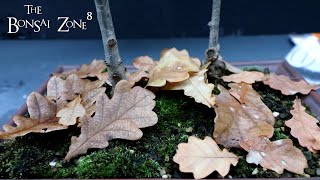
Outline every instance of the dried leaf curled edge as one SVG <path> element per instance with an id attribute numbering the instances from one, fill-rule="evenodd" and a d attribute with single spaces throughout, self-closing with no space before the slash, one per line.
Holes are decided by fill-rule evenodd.
<path id="1" fill-rule="evenodd" d="M 194 174 L 194 178 L 197 179 L 204 178 L 211 174 L 213 171 L 217 171 L 221 176 L 225 176 L 228 174 L 231 165 L 236 166 L 238 162 L 238 158 L 235 154 L 231 153 L 226 149 L 220 150 L 219 146 L 216 143 L 212 138 L 206 136 L 204 140 L 196 138 L 198 137 L 190 136 L 188 139 L 188 143 L 183 143 L 179 144 L 176 154 L 173 158 L 174 162 L 178 163 L 180 171 L 185 172 L 191 172 Z"/>
<path id="2" fill-rule="evenodd" d="M 299 140 L 299 144 L 304 147 L 307 147 L 309 151 L 316 153 L 320 148 L 320 129 L 317 124 L 320 121 L 305 112 L 305 107 L 302 106 L 301 101 L 300 99 L 295 99 L 293 107 L 294 109 L 289 112 L 294 116 L 291 119 L 285 122 L 285 125 L 291 128 L 290 134 Z"/>
<path id="3" fill-rule="evenodd" d="M 113 97 L 110 99 L 104 94 L 100 96 L 96 103 L 96 112 L 93 118 L 86 116 L 81 119 L 81 133 L 79 137 L 72 137 L 71 145 L 67 154 L 64 160 L 69 160 L 80 154 L 85 154 L 89 148 L 104 148 L 108 146 L 108 141 L 114 139 L 118 138 L 130 140 L 136 140 L 142 137 L 142 131 L 138 129 L 155 125 L 157 122 L 157 115 L 152 110 L 155 106 L 155 100 L 154 102 L 155 95 L 151 92 L 140 87 L 135 87 L 131 89 L 131 84 L 123 80 L 116 85 Z"/>

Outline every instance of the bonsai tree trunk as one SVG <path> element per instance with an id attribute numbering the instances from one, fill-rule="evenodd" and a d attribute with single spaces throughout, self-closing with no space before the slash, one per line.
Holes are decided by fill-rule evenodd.
<path id="1" fill-rule="evenodd" d="M 126 79 L 125 74 L 125 69 L 122 63 L 119 52 L 116 38 L 114 30 L 112 18 L 109 5 L 109 0 L 95 0 L 95 4 L 97 12 L 97 17 L 99 24 L 101 32 L 103 43 L 105 55 L 105 61 L 109 75 L 110 80 L 112 84 L 113 89 L 117 83 L 118 82 L 123 79 Z"/>
<path id="2" fill-rule="evenodd" d="M 210 29 L 209 43 L 208 48 L 206 51 L 206 60 L 204 61 L 208 62 L 217 59 L 219 55 L 219 51 L 220 47 L 218 42 L 219 32 L 220 13 L 221 5 L 221 0 L 213 0 L 212 12 L 212 16 L 211 20 L 208 24 L 208 25 Z"/>

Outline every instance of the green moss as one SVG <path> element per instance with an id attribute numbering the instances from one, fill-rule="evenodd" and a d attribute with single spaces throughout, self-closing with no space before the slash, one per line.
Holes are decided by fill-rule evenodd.
<path id="1" fill-rule="evenodd" d="M 30 134 L 12 141 L 5 142 L 0 145 L 0 178 L 133 178 L 158 178 L 165 174 L 173 178 L 193 178 L 192 174 L 188 173 L 181 173 L 177 164 L 173 162 L 172 158 L 176 151 L 177 145 L 182 142 L 187 142 L 188 137 L 192 135 L 202 138 L 206 136 L 212 137 L 215 115 L 214 110 L 195 102 L 194 99 L 185 96 L 182 91 L 161 91 L 156 94 L 156 106 L 154 110 L 158 116 L 158 122 L 155 126 L 143 129 L 144 136 L 139 141 L 112 140 L 107 148 L 98 150 L 94 149 L 90 150 L 87 154 L 74 159 L 69 162 L 64 162 L 63 159 L 68 150 L 71 136 L 78 136 L 80 132 L 78 128 L 72 127 L 67 130 L 57 131 L 45 134 Z M 319 156 L 311 153 L 305 148 L 300 147 L 296 139 L 290 135 L 290 129 L 284 125 L 285 120 L 291 119 L 290 109 L 291 110 L 295 96 L 284 96 L 278 91 L 273 90 L 261 83 L 255 83 L 253 86 L 261 96 L 263 101 L 272 111 L 281 113 L 276 119 L 274 136 L 271 138 L 274 140 L 289 138 L 293 139 L 294 145 L 302 150 L 308 160 L 309 169 L 305 172 L 314 177 L 313 171 L 320 166 Z M 281 176 L 272 171 L 268 170 L 264 170 L 259 166 L 246 163 L 245 159 L 247 154 L 244 150 L 238 149 L 229 149 L 240 157 L 237 167 L 232 166 L 229 175 L 234 178 L 249 177 L 279 177 Z M 286 172 L 281 177 L 291 177 L 296 175 Z M 217 173 L 213 173 L 209 178 L 214 178 L 218 177 Z M 54 167 L 49 166 L 51 161 L 56 163 Z M 217 83 L 220 81 L 215 81 L 209 78 L 209 81 Z M 222 72 L 227 74 L 230 72 Z"/>
<path id="2" fill-rule="evenodd" d="M 172 158 L 175 153 L 178 144 L 182 142 L 186 142 L 189 135 L 195 135 L 202 138 L 205 136 L 212 136 L 213 126 L 213 122 L 215 114 L 213 109 L 210 109 L 203 105 L 194 102 L 194 99 L 185 96 L 182 91 L 163 91 L 156 94 L 156 106 L 154 110 L 158 115 L 159 120 L 157 125 L 152 127 L 143 129 L 144 136 L 139 141 L 112 140 L 106 149 L 98 150 L 92 150 L 86 155 L 64 163 L 63 158 L 68 150 L 71 136 L 79 134 L 79 129 L 74 127 L 68 130 L 58 131 L 45 134 L 30 134 L 13 141 L 6 142 L 0 145 L 1 154 L 0 159 L 2 163 L 0 169 L 0 177 L 5 178 L 94 178 L 118 177 L 123 178 L 133 177 L 138 178 L 161 177 L 164 170 L 169 177 L 187 177 L 191 178 L 190 174 L 181 173 L 178 169 L 178 165 L 173 162 Z M 55 168 L 50 166 L 50 162 L 56 162 Z"/>

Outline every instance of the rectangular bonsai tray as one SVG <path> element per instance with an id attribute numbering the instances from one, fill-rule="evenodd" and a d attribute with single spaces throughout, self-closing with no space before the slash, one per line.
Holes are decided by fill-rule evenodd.
<path id="1" fill-rule="evenodd" d="M 285 61 L 257 61 L 255 62 L 249 61 L 245 62 L 238 62 L 230 63 L 238 67 L 252 67 L 269 68 L 270 72 L 275 72 L 273 73 L 285 75 L 293 79 L 294 80 L 301 80 L 304 78 L 296 71 Z M 311 93 L 307 95 L 302 98 L 303 102 L 310 107 L 311 111 L 318 117 L 320 117 L 320 96 L 316 91 L 312 91 Z M 61 66 L 57 68 L 55 72 L 59 73 L 80 67 L 78 66 Z M 25 103 L 16 113 L 15 115 L 25 115 L 27 112 L 27 107 Z M 46 86 L 48 81 L 46 81 L 35 91 L 39 92 L 41 94 L 45 94 L 46 92 Z M 320 177 L 314 177 L 312 178 L 282 178 L 280 179 L 286 180 L 290 180 L 288 179 L 294 180 L 298 179 L 309 180 L 320 180 Z M 127 70 L 130 72 L 132 72 L 136 70 L 133 66 L 126 66 Z M 13 125 L 14 125 L 13 119 L 11 117 L 6 124 Z M 246 179 L 247 180 L 251 180 L 260 179 L 258 178 L 242 178 L 242 180 Z M 279 178 L 267 178 L 271 180 L 279 179 Z"/>

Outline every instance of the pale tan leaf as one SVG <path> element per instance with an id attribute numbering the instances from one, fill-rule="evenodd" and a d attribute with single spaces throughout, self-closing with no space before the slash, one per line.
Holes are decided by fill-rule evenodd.
<path id="1" fill-rule="evenodd" d="M 59 124 L 61 124 L 65 126 L 68 126 L 76 124 L 77 120 L 78 117 L 82 117 L 86 114 L 86 110 L 85 109 L 82 105 L 80 96 L 79 96 L 65 106 L 67 107 L 62 109 L 58 112 L 56 116 L 59 117 L 60 117 Z"/>
<path id="2" fill-rule="evenodd" d="M 189 78 L 189 72 L 198 72 L 200 69 L 199 63 L 195 60 L 189 57 L 185 50 L 181 51 L 179 51 L 174 48 L 171 48 L 173 49 L 163 51 L 161 54 L 161 57 L 159 62 L 155 67 L 150 70 L 149 77 L 148 86 L 161 87 L 165 85 L 166 81 L 171 82 L 180 82 Z"/>
<path id="3" fill-rule="evenodd" d="M 288 77 L 283 75 L 269 74 L 271 75 L 265 76 L 265 80 L 262 82 L 267 85 L 268 85 L 272 88 L 278 90 L 280 90 L 282 94 L 287 95 L 293 95 L 297 93 L 305 94 L 309 94 L 311 90 L 315 90 L 320 88 L 320 85 L 311 85 L 307 84 L 304 80 L 297 81 L 293 81 Z"/>
<path id="4" fill-rule="evenodd" d="M 231 153 L 226 149 L 221 150 L 213 139 L 209 137 L 207 137 L 203 140 L 197 138 L 197 137 L 192 136 L 188 138 L 188 143 L 179 143 L 177 151 L 173 158 L 174 162 L 178 163 L 180 171 L 185 172 L 189 172 L 193 173 L 195 179 L 205 178 L 209 175 L 214 171 L 217 171 L 221 176 L 225 176 L 228 174 L 231 165 L 236 166 L 238 162 L 238 158 L 235 154 Z"/>
<path id="5" fill-rule="evenodd" d="M 237 74 L 233 74 L 228 76 L 223 76 L 222 79 L 226 82 L 232 82 L 239 83 L 244 82 L 248 84 L 252 84 L 256 82 L 257 81 L 262 81 L 264 77 L 264 74 L 260 72 L 252 71 L 243 71 Z"/>
<path id="6" fill-rule="evenodd" d="M 82 102 L 83 103 L 81 103 L 86 110 L 89 116 L 93 114 L 93 111 L 91 111 L 95 108 L 92 107 L 93 105 L 101 95 L 105 93 L 106 89 L 107 88 L 97 88 L 99 89 L 94 89 L 90 91 L 87 91 L 81 94 Z"/>
<path id="7" fill-rule="evenodd" d="M 77 155 L 86 153 L 89 148 L 104 148 L 108 146 L 108 141 L 117 138 L 132 140 L 136 140 L 142 137 L 142 132 L 139 128 L 147 127 L 155 125 L 157 122 L 157 115 L 151 110 L 155 107 L 154 95 L 153 93 L 140 87 L 135 87 L 128 91 L 129 83 L 123 80 L 116 85 L 113 97 L 109 99 L 106 94 L 102 94 L 98 99 L 96 103 L 96 112 L 93 118 L 86 116 L 81 119 L 81 133 L 79 137 L 73 137 L 69 151 L 64 160 L 69 160 Z"/>
<path id="8" fill-rule="evenodd" d="M 203 70 L 199 71 L 201 72 L 191 74 L 190 78 L 181 82 L 173 83 L 169 83 L 162 89 L 167 90 L 184 90 L 185 95 L 190 96 L 194 98 L 196 102 L 201 103 L 209 107 L 209 108 L 213 106 L 215 103 L 215 98 L 212 92 L 214 87 L 214 84 L 206 83 L 205 77 L 204 77 L 207 70 Z"/>
<path id="9" fill-rule="evenodd" d="M 58 100 L 60 97 L 65 96 L 70 96 L 70 94 L 68 90 L 71 89 L 70 85 L 66 83 L 65 82 L 64 80 L 59 77 L 55 76 L 51 77 L 47 84 L 47 98 L 51 100 Z"/>
<path id="10" fill-rule="evenodd" d="M 0 132 L 0 139 L 13 139 L 16 137 L 25 135 L 32 132 L 43 133 L 67 128 L 58 123 L 59 118 L 56 118 L 56 105 L 48 100 L 39 93 L 33 92 L 28 96 L 27 101 L 28 111 L 31 118 L 27 118 L 22 116 L 15 116 L 14 119 L 16 126 L 5 125 L 3 128 L 5 132 Z"/>
<path id="11" fill-rule="evenodd" d="M 143 70 L 138 70 L 137 72 L 133 73 L 128 76 L 128 82 L 132 83 L 133 84 L 140 81 L 142 78 L 146 78 L 149 77 L 149 74 L 147 73 Z"/>
<path id="12" fill-rule="evenodd" d="M 157 61 L 155 61 L 151 58 L 148 56 L 141 56 L 133 60 L 133 63 L 134 67 L 135 67 L 140 70 L 149 72 L 152 69 L 157 65 Z"/>
<path id="13" fill-rule="evenodd" d="M 295 147 L 290 139 L 284 139 L 271 142 L 268 138 L 254 139 L 256 140 L 245 142 L 240 142 L 241 147 L 245 149 L 248 153 L 247 157 L 246 159 L 248 163 L 253 163 L 274 171 L 278 173 L 278 174 L 282 174 L 285 169 L 291 172 L 298 174 L 304 174 L 304 169 L 308 167 L 307 160 L 303 154 L 302 151 Z"/>
<path id="14" fill-rule="evenodd" d="M 217 143 L 222 145 L 227 148 L 236 147 L 240 147 L 239 142 L 241 140 L 245 141 L 259 137 L 272 137 L 274 129 L 273 130 L 274 119 L 273 115 L 272 118 L 265 114 L 265 112 L 261 111 L 259 107 L 252 103 L 257 99 L 248 99 L 248 103 L 242 104 L 235 98 L 230 95 L 229 91 L 223 88 L 224 87 L 219 87 L 220 91 L 220 94 L 216 96 L 216 104 L 215 108 L 216 116 L 215 120 L 214 138 Z M 260 99 L 260 96 L 256 97 L 256 98 Z"/>
<path id="15" fill-rule="evenodd" d="M 317 124 L 320 121 L 305 112 L 306 108 L 301 105 L 301 100 L 299 99 L 295 99 L 293 107 L 294 109 L 289 112 L 294 116 L 291 119 L 285 122 L 285 125 L 291 128 L 291 135 L 298 139 L 301 146 L 308 148 L 308 150 L 315 153 L 319 150 L 320 150 L 320 129 Z"/>

